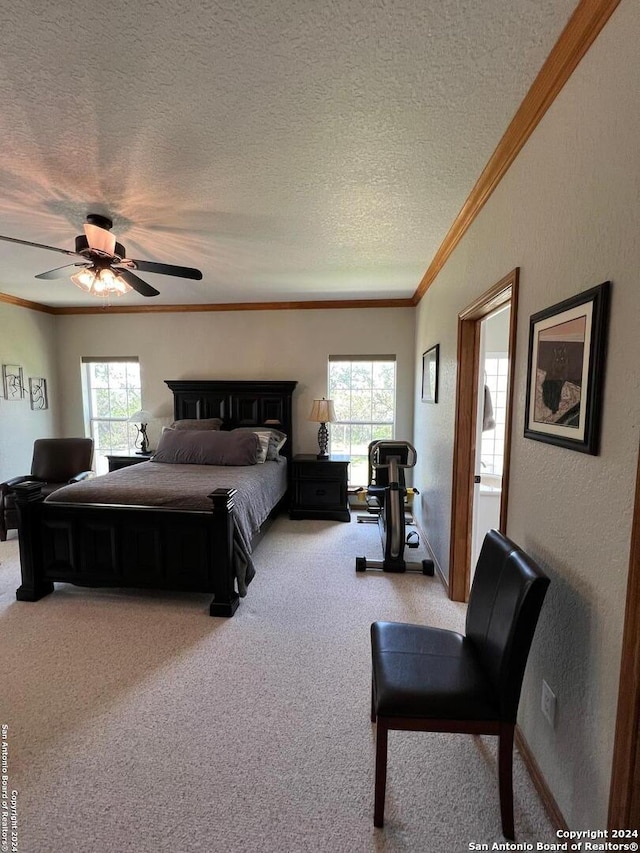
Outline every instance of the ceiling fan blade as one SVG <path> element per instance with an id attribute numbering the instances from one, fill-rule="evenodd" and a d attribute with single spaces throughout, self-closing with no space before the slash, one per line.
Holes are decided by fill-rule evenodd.
<path id="1" fill-rule="evenodd" d="M 77 255 L 78 253 L 74 251 L 46 245 L 29 241 L 27 241 L 16 238 L 0 235 L 0 240 L 16 243 L 22 245 L 44 249 L 61 253 L 66 255 L 73 256 Z"/>
<path id="2" fill-rule="evenodd" d="M 145 272 L 156 273 L 173 276 L 196 280 L 201 280 L 203 276 L 202 271 L 192 268 L 165 264 L 148 261 L 130 259 L 126 259 L 121 263 L 131 265 L 133 269 Z"/>
<path id="3" fill-rule="evenodd" d="M 115 255 L 116 238 L 114 234 L 106 229 L 90 223 L 86 223 L 82 226 L 89 246 L 92 250 L 97 250 L 111 256 Z"/>
<path id="4" fill-rule="evenodd" d="M 114 267 L 113 270 L 118 275 L 137 292 L 141 295 L 147 297 L 151 297 L 159 295 L 159 291 L 154 288 L 136 275 L 130 270 L 118 267 Z"/>
<path id="5" fill-rule="evenodd" d="M 70 276 L 70 268 L 77 267 L 88 267 L 90 264 L 75 263 L 75 264 L 66 265 L 62 267 L 53 269 L 42 273 L 35 276 L 35 278 L 48 280 L 51 279 L 64 278 Z"/>

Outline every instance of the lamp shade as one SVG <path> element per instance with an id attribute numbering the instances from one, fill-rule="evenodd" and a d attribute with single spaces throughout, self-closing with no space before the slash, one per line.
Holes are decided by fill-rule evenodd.
<path id="1" fill-rule="evenodd" d="M 146 410 L 139 410 L 130 416 L 129 415 L 128 421 L 134 423 L 141 423 L 146 424 L 153 420 L 153 415 Z"/>
<path id="2" fill-rule="evenodd" d="M 322 398 L 313 401 L 312 409 L 308 419 L 310 421 L 321 423 L 335 422 L 336 418 L 333 401 Z"/>

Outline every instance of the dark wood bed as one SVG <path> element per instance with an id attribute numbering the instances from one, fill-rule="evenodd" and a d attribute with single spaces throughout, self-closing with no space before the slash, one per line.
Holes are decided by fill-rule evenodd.
<path id="1" fill-rule="evenodd" d="M 141 506 L 45 502 L 37 489 L 27 486 L 16 488 L 22 582 L 15 595 L 19 601 L 36 601 L 54 591 L 55 581 L 90 587 L 146 588 L 213 593 L 209 611 L 212 616 L 232 616 L 239 605 L 233 565 L 234 519 L 234 488 L 217 488 L 210 494 L 211 512 Z M 290 460 L 293 446 L 292 399 L 296 381 L 166 380 L 174 395 L 174 420 L 220 418 L 226 430 L 242 427 L 272 427 L 287 434 L 288 438 L 280 453 Z"/>

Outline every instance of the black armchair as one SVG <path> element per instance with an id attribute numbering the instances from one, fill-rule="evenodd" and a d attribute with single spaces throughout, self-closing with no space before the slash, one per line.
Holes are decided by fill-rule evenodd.
<path id="1" fill-rule="evenodd" d="M 514 730 L 524 671 L 538 618 L 550 580 L 519 547 L 496 530 L 491 530 L 485 537 L 476 568 L 466 616 L 466 634 L 425 626 L 376 621 L 371 628 L 373 674 L 371 720 L 377 723 L 374 826 L 383 827 L 386 781 L 388 730 L 402 730 L 497 735 L 499 739 L 498 754 L 499 792 L 503 833 L 506 838 L 514 839 L 512 770 Z"/>
<path id="2" fill-rule="evenodd" d="M 17 528 L 17 515 L 14 496 L 12 492 L 14 486 L 28 481 L 41 483 L 42 493 L 45 497 L 65 484 L 79 481 L 89 476 L 93 457 L 93 440 L 89 438 L 56 438 L 54 439 L 38 439 L 34 443 L 31 471 L 29 475 L 18 476 L 0 484 L 0 541 L 6 541 L 8 530 Z"/>

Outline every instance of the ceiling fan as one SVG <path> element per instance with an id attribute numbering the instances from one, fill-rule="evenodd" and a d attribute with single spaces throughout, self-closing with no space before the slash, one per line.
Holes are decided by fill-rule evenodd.
<path id="1" fill-rule="evenodd" d="M 79 267 L 78 271 L 70 275 L 71 281 L 83 290 L 93 295 L 102 297 L 123 295 L 133 289 L 142 296 L 150 297 L 159 295 L 159 291 L 140 278 L 134 271 L 162 274 L 196 280 L 202 280 L 202 272 L 197 269 L 154 262 L 127 258 L 125 247 L 117 241 L 111 230 L 113 223 L 109 218 L 98 214 L 88 214 L 84 226 L 84 234 L 75 237 L 75 250 L 69 250 L 0 235 L 0 239 L 19 244 L 58 252 L 70 256 L 80 256 L 83 261 L 50 270 L 34 276 L 39 279 L 49 279 L 62 278 L 70 274 L 70 268 Z"/>

